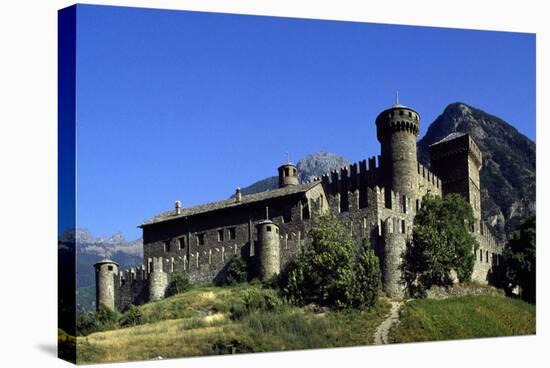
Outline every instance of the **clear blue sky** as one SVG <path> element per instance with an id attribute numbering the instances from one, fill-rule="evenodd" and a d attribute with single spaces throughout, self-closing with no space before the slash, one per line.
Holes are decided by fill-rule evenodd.
<path id="1" fill-rule="evenodd" d="M 342 155 L 353 162 L 378 154 L 379 146 L 375 134 L 374 119 L 379 112 L 394 103 L 395 91 L 399 90 L 401 102 L 416 109 L 421 115 L 421 135 L 450 102 L 462 101 L 502 118 L 535 141 L 535 36 L 531 34 L 459 30 L 345 22 L 92 6 L 77 7 L 77 226 L 88 228 L 96 235 L 108 235 L 120 230 L 129 240 L 142 235 L 137 225 L 161 211 L 171 209 L 176 198 L 186 206 L 227 198 L 236 188 L 275 174 L 287 150 L 294 162 L 310 153 L 324 149 Z"/>

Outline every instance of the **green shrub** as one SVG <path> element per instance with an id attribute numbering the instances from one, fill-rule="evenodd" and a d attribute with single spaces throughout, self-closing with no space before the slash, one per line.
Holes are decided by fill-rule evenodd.
<path id="1" fill-rule="evenodd" d="M 103 305 L 100 305 L 97 312 L 92 312 L 82 313 L 79 317 L 77 321 L 77 334 L 80 336 L 85 336 L 95 332 L 108 330 L 116 328 L 119 319 L 119 315 L 118 313 Z"/>
<path id="2" fill-rule="evenodd" d="M 245 289 L 240 292 L 240 300 L 243 301 L 233 305 L 230 310 L 232 320 L 239 320 L 254 311 L 274 311 L 280 309 L 284 304 L 283 300 L 278 295 L 276 291 L 272 289 L 267 289 L 251 288 L 249 289 Z"/>
<path id="3" fill-rule="evenodd" d="M 169 284 L 165 292 L 165 296 L 167 297 L 182 293 L 187 291 L 191 289 L 191 284 L 187 276 L 176 275 Z"/>
<path id="4" fill-rule="evenodd" d="M 142 316 L 141 310 L 136 306 L 131 304 L 120 320 L 120 325 L 123 326 L 135 326 L 141 324 Z"/>
<path id="5" fill-rule="evenodd" d="M 226 270 L 224 279 L 219 283 L 222 285 L 235 285 L 239 283 L 246 282 L 248 278 L 248 269 L 246 261 L 242 257 L 234 256 L 228 263 Z"/>

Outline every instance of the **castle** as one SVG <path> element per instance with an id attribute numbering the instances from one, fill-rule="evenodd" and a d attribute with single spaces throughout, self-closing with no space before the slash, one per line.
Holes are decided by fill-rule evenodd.
<path id="1" fill-rule="evenodd" d="M 253 265 L 258 276 L 265 279 L 277 274 L 298 250 L 309 242 L 308 231 L 316 216 L 331 211 L 349 230 L 357 245 L 367 236 L 380 260 L 384 290 L 389 296 L 400 297 L 404 291 L 400 273 L 401 256 L 411 235 L 414 215 L 421 208 L 423 197 L 427 194 L 439 196 L 455 193 L 462 195 L 471 205 L 476 221 L 470 229 L 480 246 L 476 252 L 472 280 L 487 284 L 491 274 L 502 262 L 502 245 L 497 242 L 481 218 L 479 171 L 482 166 L 482 153 L 470 135 L 461 133 L 453 133 L 430 146 L 431 172 L 417 161 L 417 138 L 419 131 L 420 115 L 413 109 L 397 103 L 379 114 L 376 120 L 377 138 L 381 146 L 381 154 L 329 173 L 309 182 L 300 183 L 296 165 L 287 162 L 278 168 L 279 188 L 245 196 L 238 188 L 231 199 L 185 208 L 178 200 L 171 211 L 161 213 L 140 225 L 143 231 L 143 266 L 122 271 L 114 261 L 106 259 L 94 265 L 96 272 L 96 304 L 122 311 L 131 304 L 139 304 L 163 298 L 167 287 L 175 275 L 185 273 L 194 284 L 215 282 L 223 279 L 229 262 L 235 256 L 244 257 Z"/>

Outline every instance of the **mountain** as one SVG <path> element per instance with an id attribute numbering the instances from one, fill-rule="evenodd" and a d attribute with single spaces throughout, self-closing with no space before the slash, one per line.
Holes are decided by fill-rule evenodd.
<path id="1" fill-rule="evenodd" d="M 418 158 L 420 162 L 429 167 L 429 159 L 428 146 L 454 132 L 469 133 L 474 139 L 483 153 L 483 166 L 480 173 L 482 191 L 481 196 L 482 213 L 485 221 L 493 227 L 495 235 L 502 240 L 507 239 L 519 221 L 535 211 L 536 197 L 536 146 L 534 142 L 519 132 L 512 126 L 503 120 L 476 108 L 463 103 L 457 102 L 447 106 L 441 115 L 437 117 L 428 129 L 425 135 L 418 143 Z"/>
<path id="2" fill-rule="evenodd" d="M 307 181 L 320 176 L 333 170 L 339 169 L 344 166 L 350 165 L 350 162 L 341 156 L 329 152 L 322 151 L 308 155 L 298 162 L 297 166 L 301 182 Z"/>
<path id="3" fill-rule="evenodd" d="M 300 181 L 303 182 L 320 176 L 331 171 L 350 164 L 350 162 L 341 156 L 336 154 L 324 151 L 320 151 L 309 155 L 298 161 L 296 165 L 298 170 Z M 278 188 L 278 176 L 273 176 L 258 181 L 246 187 L 241 189 L 243 194 L 251 194 Z"/>
<path id="4" fill-rule="evenodd" d="M 79 228 L 67 231 L 60 237 L 59 242 L 60 250 L 66 249 L 70 249 L 72 242 L 76 241 L 76 262 L 77 310 L 91 310 L 94 308 L 95 296 L 95 273 L 93 265 L 107 256 L 119 264 L 121 269 L 138 266 L 142 265 L 143 253 L 143 245 L 141 238 L 131 241 L 127 241 L 121 233 L 116 233 L 110 236 L 96 237 L 87 229 Z"/>

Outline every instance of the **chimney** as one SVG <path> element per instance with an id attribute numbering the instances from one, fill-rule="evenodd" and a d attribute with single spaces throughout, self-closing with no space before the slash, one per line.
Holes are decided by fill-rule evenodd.
<path id="1" fill-rule="evenodd" d="M 242 195 L 240 187 L 238 187 L 237 186 L 236 191 L 235 195 L 236 199 L 237 202 L 241 202 L 242 198 Z"/>
<path id="2" fill-rule="evenodd" d="M 181 213 L 181 202 L 178 200 L 176 200 L 175 203 L 175 213 L 176 215 L 180 215 Z"/>

